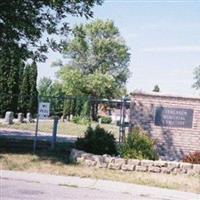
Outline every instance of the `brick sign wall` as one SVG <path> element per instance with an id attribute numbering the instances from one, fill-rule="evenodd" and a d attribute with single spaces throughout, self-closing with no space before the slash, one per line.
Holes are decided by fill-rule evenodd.
<path id="1" fill-rule="evenodd" d="M 131 127 L 138 126 L 145 130 L 149 135 L 157 141 L 157 148 L 162 159 L 173 160 L 179 160 L 189 153 L 196 151 L 200 151 L 200 98 L 193 98 L 173 96 L 164 95 L 152 93 L 153 94 L 139 93 L 133 93 L 132 96 L 130 118 Z"/>

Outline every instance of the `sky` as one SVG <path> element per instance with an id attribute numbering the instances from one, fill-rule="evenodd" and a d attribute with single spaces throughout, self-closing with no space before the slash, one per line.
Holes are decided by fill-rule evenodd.
<path id="1" fill-rule="evenodd" d="M 91 22 L 96 19 L 108 19 L 113 20 L 115 24 L 119 29 L 121 35 L 124 39 L 131 55 L 131 60 L 129 68 L 131 72 L 131 77 L 127 83 L 127 88 L 129 92 L 136 90 L 147 92 L 151 92 L 156 84 L 160 86 L 161 92 L 172 95 L 191 96 L 197 96 L 200 92 L 195 91 L 192 87 L 194 74 L 194 68 L 200 65 L 200 1 L 184 0 L 180 1 L 176 0 L 171 1 L 165 0 L 161 1 L 150 1 L 120 0 L 105 0 L 102 6 L 97 6 L 93 9 L 94 13 L 93 19 L 88 20 L 69 17 L 68 21 L 72 28 L 75 24 Z M 38 67 L 38 75 L 39 79 L 44 76 L 48 77 L 55 78 L 55 73 L 58 69 L 50 67 L 52 62 L 63 58 L 59 53 L 49 52 L 47 61 L 44 63 L 40 63 Z"/>

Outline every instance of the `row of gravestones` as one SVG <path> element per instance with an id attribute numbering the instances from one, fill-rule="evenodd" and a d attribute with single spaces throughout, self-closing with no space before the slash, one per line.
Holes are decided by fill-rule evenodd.
<path id="1" fill-rule="evenodd" d="M 33 122 L 32 116 L 31 113 L 27 113 L 26 117 L 26 121 L 24 118 L 24 114 L 22 113 L 18 113 L 17 120 L 18 123 L 22 123 L 26 122 L 30 123 Z M 6 124 L 13 124 L 14 117 L 14 113 L 11 111 L 7 111 L 5 115 L 4 122 Z"/>

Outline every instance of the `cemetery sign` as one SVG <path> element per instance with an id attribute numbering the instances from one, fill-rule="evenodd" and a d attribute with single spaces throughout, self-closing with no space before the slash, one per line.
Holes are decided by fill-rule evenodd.
<path id="1" fill-rule="evenodd" d="M 156 141 L 157 151 L 161 157 L 161 159 L 174 160 L 181 160 L 187 155 L 196 151 L 200 151 L 200 145 L 199 141 L 200 135 L 200 98 L 193 97 L 175 96 L 159 93 L 149 93 L 133 92 L 131 98 L 130 121 L 130 126 L 129 131 L 131 132 L 134 127 L 139 127 L 153 139 Z"/>
<path id="2" fill-rule="evenodd" d="M 193 109 L 174 108 L 165 107 L 156 107 L 155 114 L 155 125 L 160 126 L 164 126 L 182 128 L 192 128 L 193 120 Z"/>

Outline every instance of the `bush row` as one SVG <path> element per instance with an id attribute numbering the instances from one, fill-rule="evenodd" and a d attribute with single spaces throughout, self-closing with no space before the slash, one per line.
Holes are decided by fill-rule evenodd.
<path id="1" fill-rule="evenodd" d="M 98 126 L 97 127 L 93 129 L 94 128 L 89 127 L 85 133 L 85 137 L 81 138 L 78 138 L 78 139 L 75 145 L 77 149 L 85 151 L 89 153 L 91 153 L 101 155 L 105 154 L 114 155 L 119 155 L 122 157 L 126 158 L 145 159 L 155 160 L 158 158 L 155 147 L 155 142 L 145 134 L 139 129 L 134 129 L 133 133 L 128 136 L 123 144 L 119 145 L 117 145 L 116 141 L 113 135 L 109 132 L 102 128 Z"/>
<path id="2" fill-rule="evenodd" d="M 95 128 L 89 127 L 85 133 L 85 136 L 82 138 L 78 138 L 78 139 L 75 144 L 76 148 L 87 152 L 99 155 L 108 154 L 114 156 L 119 156 L 123 158 L 130 159 L 137 159 L 141 160 L 143 159 L 152 160 L 156 160 L 159 158 L 157 153 L 156 150 L 156 144 L 154 140 L 152 139 L 140 129 L 139 128 L 135 128 L 132 133 L 128 135 L 123 144 L 118 145 L 113 135 L 113 134 L 98 126 Z M 195 152 L 186 156 L 183 160 L 183 162 L 188 162 L 194 164 L 200 164 L 200 152 Z"/>

